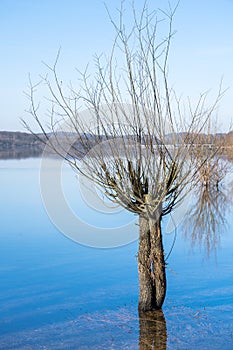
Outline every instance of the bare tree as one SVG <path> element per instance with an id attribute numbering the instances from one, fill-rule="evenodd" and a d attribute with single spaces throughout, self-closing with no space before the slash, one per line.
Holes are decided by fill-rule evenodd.
<path id="1" fill-rule="evenodd" d="M 224 150 L 226 145 L 226 141 L 224 137 L 220 134 L 213 134 L 213 130 L 217 128 L 214 122 L 211 128 L 211 119 L 208 122 L 207 134 L 200 134 L 197 139 L 191 155 L 194 159 L 194 163 L 196 167 L 196 174 L 195 174 L 198 186 L 200 184 L 207 189 L 207 188 L 219 190 L 219 186 L 224 180 L 226 176 L 231 170 L 231 166 L 229 162 L 227 162 L 224 156 Z"/>
<path id="2" fill-rule="evenodd" d="M 163 246 L 161 225 L 162 217 L 169 214 L 179 203 L 196 180 L 195 173 L 211 155 L 207 153 L 202 159 L 201 164 L 194 164 L 198 157 L 190 157 L 199 135 L 208 129 L 208 123 L 222 95 L 220 90 L 214 103 L 210 107 L 206 107 L 206 94 L 201 95 L 194 108 L 189 103 L 187 110 L 183 114 L 181 102 L 168 84 L 168 59 L 173 33 L 172 24 L 176 9 L 165 12 L 154 12 L 150 13 L 145 3 L 140 15 L 132 8 L 130 29 L 124 21 L 124 13 L 123 4 L 119 12 L 119 22 L 110 19 L 116 31 L 110 56 L 106 59 L 99 57 L 95 58 L 96 75 L 89 76 L 87 71 L 80 73 L 81 82 L 77 90 L 71 85 L 68 90 L 59 79 L 57 71 L 58 58 L 52 67 L 48 65 L 48 76 L 42 78 L 48 89 L 51 104 L 49 133 L 43 124 L 39 106 L 35 100 L 36 86 L 30 85 L 30 113 L 43 132 L 43 137 L 53 150 L 63 158 L 78 172 L 86 176 L 103 190 L 104 194 L 127 210 L 139 215 L 140 233 L 138 256 L 138 267 L 140 291 L 139 310 L 146 311 L 161 308 L 165 298 L 166 290 L 165 254 Z M 87 120 L 79 106 L 85 107 L 91 117 Z M 164 26 L 167 22 L 167 34 L 159 31 L 160 25 Z M 33 132 L 28 123 L 24 122 L 26 127 Z M 197 152 L 202 152 L 201 145 Z M 79 161 L 82 157 L 82 167 Z"/>

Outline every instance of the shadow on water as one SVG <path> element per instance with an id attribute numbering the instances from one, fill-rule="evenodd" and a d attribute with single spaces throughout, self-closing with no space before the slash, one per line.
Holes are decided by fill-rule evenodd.
<path id="1" fill-rule="evenodd" d="M 139 312 L 139 350 L 152 350 L 150 349 L 165 350 L 167 347 L 167 337 L 166 322 L 165 317 L 162 310 L 157 310 L 159 311 Z"/>

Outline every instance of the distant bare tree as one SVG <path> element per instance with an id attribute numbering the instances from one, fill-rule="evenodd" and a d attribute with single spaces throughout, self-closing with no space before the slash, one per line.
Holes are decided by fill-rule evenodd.
<path id="1" fill-rule="evenodd" d="M 231 166 L 229 162 L 227 162 L 224 156 L 225 151 L 226 141 L 224 137 L 215 135 L 211 133 L 211 127 L 209 119 L 208 124 L 207 134 L 203 134 L 199 135 L 198 140 L 194 148 L 191 156 L 194 158 L 194 163 L 197 168 L 196 175 L 195 174 L 198 185 L 201 184 L 203 187 L 218 190 L 220 185 L 223 181 L 227 173 L 231 170 Z"/>
<path id="2" fill-rule="evenodd" d="M 146 311 L 161 308 L 165 298 L 166 288 L 165 254 L 163 246 L 161 223 L 162 218 L 172 212 L 196 181 L 196 171 L 211 157 L 210 153 L 204 155 L 200 164 L 195 160 L 199 157 L 190 157 L 198 136 L 206 131 L 210 119 L 222 95 L 220 90 L 214 103 L 210 107 L 206 107 L 206 94 L 201 95 L 197 104 L 193 107 L 189 104 L 185 113 L 182 112 L 181 103 L 168 83 L 168 59 L 173 33 L 172 24 L 176 9 L 165 12 L 154 12 L 150 13 L 145 2 L 139 17 L 133 7 L 131 29 L 125 21 L 123 5 L 119 11 L 119 22 L 111 20 L 116 32 L 110 57 L 106 59 L 99 57 L 95 58 L 96 74 L 90 77 L 87 71 L 81 74 L 81 82 L 77 90 L 70 86 L 68 94 L 57 73 L 57 59 L 53 67 L 48 66 L 48 76 L 42 78 L 50 93 L 48 98 L 51 103 L 49 133 L 42 121 L 42 116 L 35 99 L 36 87 L 30 83 L 30 113 L 41 129 L 46 141 L 54 151 L 67 161 L 75 170 L 87 177 L 102 189 L 106 196 L 127 210 L 139 215 L 140 233 L 138 256 L 138 267 L 140 291 L 139 310 Z M 163 32 L 159 32 L 160 25 L 166 22 L 168 26 L 167 35 L 161 39 Z M 91 119 L 85 119 L 80 111 L 81 104 L 87 109 Z M 33 133 L 32 127 L 25 121 L 25 126 Z M 159 18 L 159 14 L 163 16 L 163 23 Z M 198 153 L 204 151 L 200 145 Z M 82 157 L 82 166 L 78 160 Z M 66 144 L 70 145 L 68 152 Z"/>

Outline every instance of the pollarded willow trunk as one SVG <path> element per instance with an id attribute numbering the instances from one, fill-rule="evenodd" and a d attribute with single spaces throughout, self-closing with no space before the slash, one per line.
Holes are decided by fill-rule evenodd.
<path id="1" fill-rule="evenodd" d="M 161 230 L 161 214 L 156 218 L 147 218 L 141 215 L 139 219 L 140 228 L 140 232 L 138 256 L 139 290 L 140 288 L 139 297 L 139 310 L 142 311 L 157 310 L 161 308 L 165 298 L 166 290 L 166 281 L 165 260 L 164 253 Z"/>

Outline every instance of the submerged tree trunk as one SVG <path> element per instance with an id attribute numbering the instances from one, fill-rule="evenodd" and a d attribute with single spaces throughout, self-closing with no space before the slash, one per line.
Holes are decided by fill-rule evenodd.
<path id="1" fill-rule="evenodd" d="M 138 257 L 139 289 L 140 287 L 139 298 L 139 311 L 157 310 L 161 308 L 165 298 L 166 290 L 166 281 L 165 262 L 161 230 L 161 217 L 159 214 L 158 217 L 153 219 L 151 218 L 147 219 L 141 215 L 139 220 L 140 226 L 140 233 Z"/>

